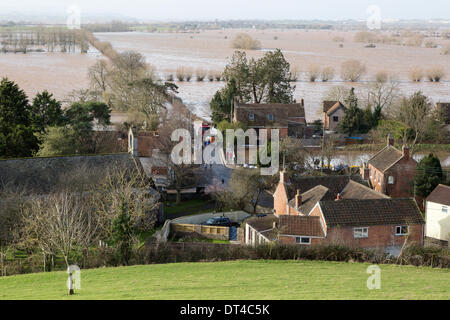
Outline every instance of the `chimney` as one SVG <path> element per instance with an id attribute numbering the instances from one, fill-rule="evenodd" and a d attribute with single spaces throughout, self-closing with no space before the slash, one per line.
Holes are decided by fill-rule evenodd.
<path id="1" fill-rule="evenodd" d="M 300 103 L 303 107 L 304 105 L 304 98 L 300 98 Z"/>
<path id="2" fill-rule="evenodd" d="M 302 197 L 300 193 L 300 191 L 301 190 L 297 189 L 297 193 L 295 197 L 295 208 L 298 209 L 302 204 Z"/>
<path id="3" fill-rule="evenodd" d="M 286 169 L 282 169 L 284 170 L 280 171 L 280 183 L 289 183 L 289 175 L 287 173 Z"/>
<path id="4" fill-rule="evenodd" d="M 405 159 L 409 159 L 410 157 L 410 151 L 408 146 L 404 145 L 403 145 L 402 149 L 403 153 L 403 158 Z"/>
<path id="5" fill-rule="evenodd" d="M 389 133 L 387 137 L 387 146 L 394 146 L 395 142 L 395 141 L 391 134 Z"/>
<path id="6" fill-rule="evenodd" d="M 342 199 L 341 197 L 341 193 L 338 193 L 336 199 L 336 201 L 338 201 Z"/>
<path id="7" fill-rule="evenodd" d="M 362 167 L 360 171 L 360 173 L 362 177 L 362 179 L 367 181 L 369 178 L 370 171 L 367 165 L 368 164 L 364 162 Z"/>

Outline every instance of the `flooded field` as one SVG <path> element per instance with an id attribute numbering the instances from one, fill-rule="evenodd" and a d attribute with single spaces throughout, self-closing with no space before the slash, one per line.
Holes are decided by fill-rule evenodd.
<path id="1" fill-rule="evenodd" d="M 437 65 L 444 67 L 447 75 L 446 79 L 450 79 L 450 56 L 440 55 L 440 48 L 422 48 L 391 45 L 378 45 L 373 49 L 365 48 L 363 44 L 353 42 L 354 32 L 283 30 L 244 30 L 261 42 L 264 49 L 257 51 L 248 51 L 248 56 L 261 57 L 265 51 L 281 48 L 289 62 L 301 72 L 307 70 L 310 64 L 335 67 L 337 78 L 327 83 L 306 81 L 305 74 L 301 75 L 296 85 L 295 98 L 305 100 L 307 122 L 316 119 L 324 97 L 330 88 L 337 85 L 360 88 L 366 83 L 346 83 L 339 80 L 338 76 L 341 63 L 349 59 L 357 59 L 366 64 L 368 70 L 365 81 L 370 80 L 377 71 L 384 70 L 396 75 L 400 82 L 399 88 L 405 96 L 420 89 L 434 101 L 450 101 L 450 82 L 446 80 L 440 83 L 432 83 L 428 82 L 414 83 L 408 81 L 408 73 L 412 67 L 420 66 L 425 69 Z M 195 33 L 96 33 L 96 37 L 103 41 L 110 41 L 118 51 L 135 50 L 143 54 L 149 63 L 155 66 L 160 76 L 165 77 L 181 66 L 191 68 L 194 72 L 198 68 L 215 71 L 222 70 L 234 50 L 230 48 L 230 41 L 239 30 L 220 30 Z M 88 87 L 87 70 L 100 57 L 99 53 L 91 51 L 87 54 L 59 53 L 0 54 L 0 77 L 8 77 L 18 83 L 31 98 L 37 92 L 46 89 L 55 94 L 57 98 L 62 99 L 73 90 Z M 224 82 L 199 82 L 192 80 L 188 82 L 177 82 L 179 89 L 179 95 L 193 112 L 205 118 L 210 117 L 209 102 L 214 93 L 223 86 Z M 343 49 L 333 40 L 336 36 L 344 39 Z M 450 44 L 450 40 L 435 39 L 436 43 L 443 45 Z"/>
<path id="2" fill-rule="evenodd" d="M 345 151 L 347 152 L 339 152 L 336 156 L 331 162 L 333 166 L 346 165 L 352 166 L 353 165 L 358 166 L 362 166 L 363 163 L 368 161 L 375 153 L 374 152 Z M 437 152 L 436 155 L 440 159 L 442 167 L 450 167 L 450 156 L 448 152 Z M 429 155 L 424 153 L 416 153 L 413 157 L 416 161 L 420 161 L 424 156 Z"/>
<path id="3" fill-rule="evenodd" d="M 306 81 L 304 74 L 296 84 L 295 98 L 305 98 L 307 120 L 312 121 L 318 117 L 317 112 L 327 91 L 334 86 L 339 85 L 360 87 L 365 83 L 351 84 L 339 81 L 338 75 L 341 63 L 349 59 L 357 59 L 366 64 L 368 71 L 365 80 L 371 80 L 377 71 L 384 70 L 394 75 L 399 79 L 401 92 L 406 95 L 421 90 L 435 101 L 450 101 L 450 82 L 432 83 L 428 82 L 412 83 L 408 81 L 408 73 L 412 67 L 419 66 L 425 69 L 437 65 L 445 68 L 448 80 L 450 76 L 450 56 L 441 56 L 439 48 L 421 48 L 392 45 L 378 45 L 374 49 L 364 48 L 364 44 L 353 42 L 354 32 L 282 30 L 244 30 L 261 42 L 264 49 L 259 51 L 246 51 L 250 57 L 261 57 L 265 51 L 281 48 L 289 62 L 301 72 L 306 70 L 310 64 L 335 67 L 337 76 L 336 80 L 326 83 L 319 82 L 311 83 Z M 230 41 L 239 30 L 221 30 L 196 33 L 97 33 L 96 36 L 103 41 L 110 41 L 118 51 L 135 50 L 143 54 L 149 63 L 156 67 L 160 75 L 164 77 L 169 73 L 174 74 L 176 69 L 181 66 L 191 68 L 194 72 L 198 67 L 207 70 L 222 70 L 234 50 L 230 48 Z M 180 98 L 198 115 L 209 118 L 209 101 L 215 92 L 225 84 L 221 82 L 197 82 L 192 80 L 188 83 L 179 83 Z M 336 36 L 344 38 L 343 49 L 333 40 Z M 450 41 L 435 40 L 443 45 Z"/>

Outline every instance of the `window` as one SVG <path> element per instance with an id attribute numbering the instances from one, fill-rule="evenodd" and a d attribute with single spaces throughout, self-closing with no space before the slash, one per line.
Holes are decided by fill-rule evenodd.
<path id="1" fill-rule="evenodd" d="M 252 113 L 249 114 L 249 119 L 250 121 L 254 121 L 254 114 Z"/>
<path id="2" fill-rule="evenodd" d="M 339 117 L 335 116 L 334 115 L 333 120 L 334 122 L 338 122 L 339 121 Z"/>
<path id="3" fill-rule="evenodd" d="M 368 227 L 365 227 L 361 228 L 354 228 L 354 238 L 367 238 L 368 236 Z"/>
<path id="4" fill-rule="evenodd" d="M 311 244 L 311 238 L 307 237 L 296 237 L 296 244 Z"/>
<path id="5" fill-rule="evenodd" d="M 274 119 L 274 118 L 273 114 L 268 113 L 270 114 L 268 114 L 268 119 L 269 121 L 273 121 Z"/>
<path id="6" fill-rule="evenodd" d="M 396 235 L 407 235 L 409 232 L 409 227 L 407 226 L 396 226 Z"/>
<path id="7" fill-rule="evenodd" d="M 388 179 L 388 184 L 394 184 L 394 177 L 393 176 L 389 176 Z"/>
<path id="8" fill-rule="evenodd" d="M 448 207 L 446 206 L 442 206 L 442 213 L 448 213 Z"/>

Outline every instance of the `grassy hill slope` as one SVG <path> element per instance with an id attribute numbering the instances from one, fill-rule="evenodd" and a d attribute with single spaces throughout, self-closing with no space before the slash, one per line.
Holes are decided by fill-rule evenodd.
<path id="1" fill-rule="evenodd" d="M 313 261 L 234 261 L 211 263 L 184 263 L 81 270 L 81 287 L 74 296 L 68 297 L 66 286 L 67 273 L 57 272 L 22 275 L 0 278 L 0 299 L 450 299 L 450 270 L 421 267 L 390 265 L 381 265 L 381 290 L 368 290 L 366 284 L 369 275 L 365 272 L 369 264 Z"/>

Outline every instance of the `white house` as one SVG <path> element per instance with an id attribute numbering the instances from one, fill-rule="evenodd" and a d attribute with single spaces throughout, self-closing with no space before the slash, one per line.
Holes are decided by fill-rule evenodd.
<path id="1" fill-rule="evenodd" d="M 426 199 L 426 236 L 432 238 L 444 241 L 449 241 L 450 231 L 450 187 L 440 184 L 433 191 Z"/>

